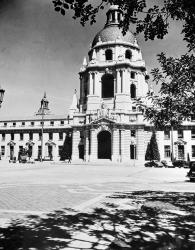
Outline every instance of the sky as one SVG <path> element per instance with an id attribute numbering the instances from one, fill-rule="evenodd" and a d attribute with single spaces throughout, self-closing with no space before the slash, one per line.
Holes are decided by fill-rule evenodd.
<path id="1" fill-rule="evenodd" d="M 1 117 L 33 116 L 40 106 L 40 101 L 46 91 L 50 109 L 53 114 L 60 115 L 66 115 L 71 102 L 75 87 L 79 91 L 79 77 L 78 73 L 81 67 L 84 57 L 87 56 L 90 44 L 98 31 L 103 28 L 106 18 L 105 11 L 99 14 L 95 25 L 82 27 L 79 22 L 72 19 L 70 13 L 66 14 L 65 17 L 54 11 L 52 0 L 0 0 L 0 84 L 5 90 L 5 94 L 0 113 Z M 146 62 L 148 72 L 157 65 L 156 55 L 162 51 L 166 52 L 168 56 L 179 56 L 187 52 L 186 45 L 183 41 L 183 36 L 180 34 L 181 30 L 181 23 L 176 22 L 172 22 L 170 26 L 170 31 L 164 40 L 144 41 L 143 35 L 139 35 L 137 38 L 142 51 L 143 57 Z M 160 1 L 154 0 L 152 1 L 157 3 Z"/>

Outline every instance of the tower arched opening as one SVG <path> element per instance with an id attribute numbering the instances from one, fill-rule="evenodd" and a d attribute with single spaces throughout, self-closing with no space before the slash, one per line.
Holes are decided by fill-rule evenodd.
<path id="1" fill-rule="evenodd" d="M 113 60 L 113 54 L 111 49 L 107 49 L 105 52 L 105 57 L 106 61 Z"/>
<path id="2" fill-rule="evenodd" d="M 105 74 L 104 76 L 103 74 L 102 81 L 102 98 L 113 98 L 114 96 L 114 76 L 111 74 Z"/>
<path id="3" fill-rule="evenodd" d="M 132 54 L 131 50 L 126 50 L 125 55 L 126 60 L 127 59 L 131 59 L 132 58 Z"/>
<path id="4" fill-rule="evenodd" d="M 131 98 L 136 98 L 136 88 L 135 84 L 131 84 L 130 88 L 130 92 Z"/>

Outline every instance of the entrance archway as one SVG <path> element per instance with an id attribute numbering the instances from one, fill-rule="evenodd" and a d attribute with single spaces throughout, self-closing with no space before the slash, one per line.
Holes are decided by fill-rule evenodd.
<path id="1" fill-rule="evenodd" d="M 111 159 L 111 136 L 110 132 L 106 131 L 103 131 L 98 134 L 98 159 Z"/>

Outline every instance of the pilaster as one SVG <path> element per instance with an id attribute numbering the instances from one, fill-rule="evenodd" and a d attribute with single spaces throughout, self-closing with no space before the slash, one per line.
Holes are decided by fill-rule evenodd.
<path id="1" fill-rule="evenodd" d="M 80 137 L 80 131 L 79 131 L 75 129 L 73 130 L 72 139 L 72 160 L 78 160 L 79 158 L 79 149 L 78 145 L 79 147 Z"/>
<path id="2" fill-rule="evenodd" d="M 118 129 L 114 129 L 112 135 L 112 161 L 114 162 L 118 162 L 119 160 L 119 131 Z"/>
<path id="3" fill-rule="evenodd" d="M 95 130 L 93 128 L 90 132 L 91 136 L 91 152 L 90 161 L 97 160 L 97 135 Z"/>
<path id="4" fill-rule="evenodd" d="M 124 130 L 122 131 L 123 133 L 123 161 L 127 162 L 128 161 L 130 160 L 130 130 Z"/>
<path id="5" fill-rule="evenodd" d="M 145 136 L 144 129 L 139 129 L 136 131 L 137 143 L 137 159 L 140 165 L 140 166 L 144 166 L 145 158 L 145 144 L 144 146 L 145 141 L 144 140 Z"/>
<path id="6" fill-rule="evenodd" d="M 85 132 L 85 147 L 84 151 L 85 149 L 84 156 L 85 161 L 89 161 L 90 159 L 90 148 L 89 150 L 90 144 L 90 134 L 88 130 L 86 131 Z"/>

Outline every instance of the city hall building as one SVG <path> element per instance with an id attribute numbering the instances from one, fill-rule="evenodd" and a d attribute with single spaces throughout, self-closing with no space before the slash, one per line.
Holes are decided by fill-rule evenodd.
<path id="1" fill-rule="evenodd" d="M 72 161 L 77 161 L 98 162 L 102 159 L 116 163 L 127 163 L 131 166 L 143 164 L 145 160 L 146 149 L 152 133 L 152 126 L 144 120 L 142 113 L 138 110 L 134 102 L 135 98 L 140 97 L 144 98 L 149 90 L 145 62 L 142 57 L 141 50 L 134 35 L 129 31 L 124 35 L 119 27 L 119 23 L 122 17 L 122 13 L 116 5 L 112 5 L 107 13 L 107 20 L 104 28 L 95 36 L 88 54 L 88 59 L 84 58 L 83 64 L 79 72 L 80 78 L 80 98 L 77 97 L 76 90 L 67 116 L 55 116 L 50 114 L 49 109 L 49 103 L 45 94 L 41 102 L 41 106 L 45 111 L 44 115 L 39 115 L 26 118 L 20 118 L 0 121 L 0 137 L 1 159 L 9 159 L 14 156 L 17 158 L 19 151 L 23 148 L 28 148 L 32 153 L 32 158 L 36 160 L 42 155 L 43 159 L 56 161 L 60 160 L 64 145 L 68 137 L 71 142 L 71 153 Z M 195 158 L 195 123 L 191 121 L 184 123 L 181 131 L 174 131 L 173 135 L 174 145 L 174 156 L 178 159 Z M 170 150 L 171 146 L 170 135 L 170 131 L 157 131 L 157 140 L 161 159 L 166 159 L 170 158 Z"/>

